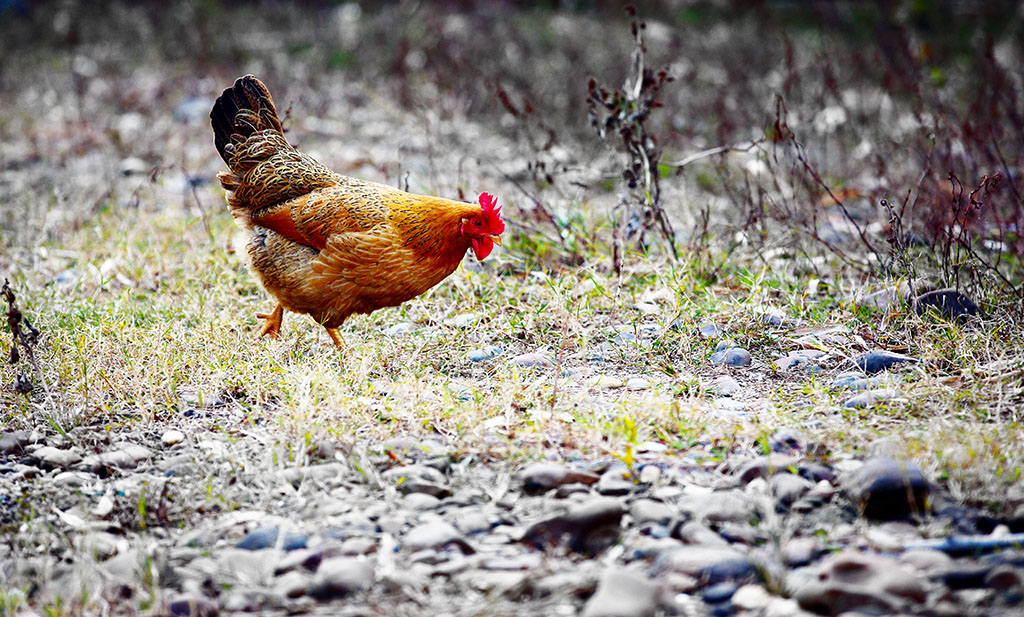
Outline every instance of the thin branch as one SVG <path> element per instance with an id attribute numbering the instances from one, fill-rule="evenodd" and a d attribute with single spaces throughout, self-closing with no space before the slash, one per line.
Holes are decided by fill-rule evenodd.
<path id="1" fill-rule="evenodd" d="M 663 161 L 659 164 L 670 167 L 677 168 L 681 168 L 699 160 L 718 154 L 729 152 L 746 152 L 760 145 L 764 140 L 761 139 L 753 141 L 748 146 L 731 145 L 721 146 L 704 150 L 687 156 L 679 161 L 667 162 Z"/>

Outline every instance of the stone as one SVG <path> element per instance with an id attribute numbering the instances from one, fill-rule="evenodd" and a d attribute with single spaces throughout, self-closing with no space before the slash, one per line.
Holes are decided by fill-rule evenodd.
<path id="1" fill-rule="evenodd" d="M 433 520 L 419 524 L 408 531 L 403 540 L 403 545 L 411 551 L 418 551 L 430 548 L 441 547 L 451 543 L 463 542 L 461 535 L 453 525 L 443 520 Z"/>
<path id="2" fill-rule="evenodd" d="M 771 493 L 782 506 L 787 507 L 791 505 L 806 494 L 814 485 L 809 481 L 797 475 L 791 474 L 776 474 L 769 481 Z"/>
<path id="3" fill-rule="evenodd" d="M 30 441 L 30 435 L 28 431 L 20 430 L 3 433 L 0 437 L 0 454 L 9 455 L 19 455 L 24 452 L 24 448 Z"/>
<path id="4" fill-rule="evenodd" d="M 817 555 L 820 549 L 817 539 L 810 537 L 797 537 L 789 540 L 781 547 L 781 557 L 783 562 L 790 567 L 797 567 L 806 565 L 812 562 Z"/>
<path id="5" fill-rule="evenodd" d="M 621 500 L 615 498 L 602 496 L 589 499 L 571 508 L 564 514 L 543 519 L 529 526 L 523 534 L 522 542 L 532 545 L 540 549 L 557 544 L 568 538 L 568 546 L 575 552 L 586 554 L 596 553 L 617 541 L 619 535 L 621 520 L 625 510 Z"/>
<path id="6" fill-rule="evenodd" d="M 844 406 L 848 408 L 870 408 L 875 406 L 880 403 L 901 397 L 901 392 L 897 389 L 889 388 L 884 389 L 868 390 L 860 393 L 852 397 L 845 402 Z"/>
<path id="7" fill-rule="evenodd" d="M 563 485 L 577 483 L 588 485 L 595 484 L 601 478 L 597 474 L 587 470 L 581 470 L 551 463 L 534 463 L 519 473 L 523 492 L 531 495 L 540 494 Z"/>
<path id="8" fill-rule="evenodd" d="M 64 468 L 75 464 L 82 460 L 81 454 L 75 449 L 61 449 L 51 446 L 42 446 L 34 451 L 31 456 L 46 468 Z"/>
<path id="9" fill-rule="evenodd" d="M 279 577 L 274 582 L 274 590 L 282 596 L 288 598 L 297 598 L 306 595 L 311 585 L 312 579 L 308 574 L 295 570 L 291 570 Z"/>
<path id="10" fill-rule="evenodd" d="M 546 354 L 535 352 L 515 356 L 510 362 L 522 368 L 553 368 L 554 364 Z"/>
<path id="11" fill-rule="evenodd" d="M 168 613 L 173 617 L 216 617 L 219 613 L 219 609 L 215 603 L 201 596 L 183 595 L 169 602 L 167 606 Z"/>
<path id="12" fill-rule="evenodd" d="M 662 553 L 655 562 L 655 570 L 662 572 L 676 572 L 688 575 L 712 585 L 723 581 L 744 582 L 755 582 L 759 577 L 758 570 L 745 554 L 729 546 L 687 545 L 678 549 Z"/>
<path id="13" fill-rule="evenodd" d="M 74 471 L 65 471 L 59 473 L 52 478 L 51 482 L 56 486 L 80 487 L 97 480 L 97 476 L 88 472 Z"/>
<path id="14" fill-rule="evenodd" d="M 720 604 L 729 601 L 733 596 L 740 586 L 731 581 L 724 581 L 705 588 L 701 593 L 702 599 L 708 604 Z"/>
<path id="15" fill-rule="evenodd" d="M 87 456 L 81 461 L 80 467 L 98 473 L 108 468 L 132 469 L 136 467 L 144 460 L 149 459 L 152 455 L 152 451 L 143 446 L 135 444 L 129 444 L 119 449 Z"/>
<path id="16" fill-rule="evenodd" d="M 727 490 L 701 494 L 687 495 L 679 504 L 681 510 L 691 513 L 694 518 L 714 523 L 730 521 L 735 522 L 749 522 L 754 516 L 754 508 L 750 499 L 740 491 L 734 490 Z"/>
<path id="17" fill-rule="evenodd" d="M 592 378 L 588 381 L 588 387 L 595 389 L 615 389 L 622 388 L 624 384 L 622 380 L 608 375 L 599 375 Z"/>
<path id="18" fill-rule="evenodd" d="M 751 357 L 749 351 L 737 346 L 727 346 L 723 349 L 715 351 L 709 359 L 712 364 L 722 364 L 732 367 L 745 367 L 751 365 Z"/>
<path id="19" fill-rule="evenodd" d="M 852 360 L 853 363 L 867 374 L 871 375 L 900 364 L 918 362 L 918 359 L 913 357 L 883 350 L 874 350 L 857 355 Z"/>
<path id="20" fill-rule="evenodd" d="M 320 566 L 307 592 L 308 595 L 319 600 L 328 600 L 345 597 L 355 592 L 367 589 L 374 583 L 374 567 L 372 561 L 358 557 L 334 557 L 323 561 Z"/>
<path id="21" fill-rule="evenodd" d="M 580 617 L 654 617 L 658 607 L 658 587 L 641 573 L 612 566 L 604 571 L 594 594 L 587 602 L 580 613 Z"/>
<path id="22" fill-rule="evenodd" d="M 401 322 L 394 324 L 383 330 L 384 334 L 388 336 L 395 336 L 411 332 L 415 330 L 415 325 L 410 322 Z"/>
<path id="23" fill-rule="evenodd" d="M 623 466 L 619 465 L 615 465 L 608 469 L 600 478 L 595 488 L 599 494 L 611 496 L 618 496 L 627 495 L 638 489 L 638 485 L 636 484 L 630 471 Z"/>
<path id="24" fill-rule="evenodd" d="M 713 546 L 726 546 L 729 544 L 727 540 L 704 524 L 697 521 L 690 521 L 676 525 L 671 532 L 673 536 L 688 544 L 694 545 Z"/>
<path id="25" fill-rule="evenodd" d="M 772 600 L 772 596 L 765 590 L 763 586 L 755 584 L 747 584 L 738 588 L 731 597 L 732 605 L 740 610 L 755 611 L 767 607 Z"/>
<path id="26" fill-rule="evenodd" d="M 775 474 L 791 472 L 800 462 L 800 458 L 786 454 L 773 453 L 767 456 L 760 456 L 742 465 L 736 473 L 736 477 L 739 484 L 747 484 L 756 478 L 769 478 Z"/>
<path id="27" fill-rule="evenodd" d="M 239 549 L 252 551 L 276 547 L 280 536 L 279 528 L 275 526 L 257 527 L 248 533 L 235 546 Z M 282 540 L 280 548 L 286 551 L 290 551 L 307 547 L 308 535 L 295 532 L 286 531 Z"/>
<path id="28" fill-rule="evenodd" d="M 728 375 L 719 375 L 708 388 L 709 393 L 717 396 L 730 397 L 739 392 L 743 388 L 735 379 Z"/>
<path id="29" fill-rule="evenodd" d="M 161 442 L 165 447 L 169 447 L 185 441 L 185 437 L 184 433 L 176 429 L 171 429 L 164 432 L 161 437 Z"/>
<path id="30" fill-rule="evenodd" d="M 1008 564 L 1002 564 L 994 567 L 984 577 L 984 586 L 999 592 L 1006 592 L 1015 588 L 1021 588 L 1024 583 L 1024 573 L 1021 569 Z"/>
<path id="31" fill-rule="evenodd" d="M 912 549 L 906 551 L 899 555 L 899 561 L 908 565 L 925 574 L 938 573 L 947 570 L 953 563 L 953 559 L 948 555 L 939 550 L 931 549 Z"/>
<path id="32" fill-rule="evenodd" d="M 724 334 L 724 330 L 717 324 L 713 322 L 704 322 L 698 327 L 697 332 L 701 337 L 708 338 L 716 338 L 720 337 Z M 676 325 L 674 321 L 672 325 Z"/>
<path id="33" fill-rule="evenodd" d="M 820 350 L 808 349 L 794 351 L 789 353 L 785 356 L 776 360 L 775 363 L 779 370 L 786 370 L 803 365 L 807 365 L 814 361 L 828 355 Z"/>
<path id="34" fill-rule="evenodd" d="M 807 439 L 805 435 L 797 429 L 785 427 L 777 430 L 769 439 L 768 445 L 773 452 L 786 454 L 806 450 L 807 446 Z"/>
<path id="35" fill-rule="evenodd" d="M 395 467 L 384 471 L 381 475 L 383 480 L 392 484 L 402 493 L 420 492 L 439 498 L 447 497 L 452 494 L 443 473 L 427 465 L 418 464 Z"/>
<path id="36" fill-rule="evenodd" d="M 837 615 L 845 611 L 894 613 L 910 610 L 914 606 L 923 604 L 927 598 L 927 582 L 914 571 L 893 558 L 870 553 L 845 551 L 826 558 L 800 581 L 793 585 L 793 597 L 803 609 L 830 615 Z"/>
<path id="37" fill-rule="evenodd" d="M 434 496 L 426 493 L 416 492 L 405 494 L 402 499 L 402 504 L 407 508 L 417 511 L 424 511 L 437 508 L 440 504 L 441 500 Z"/>
<path id="38" fill-rule="evenodd" d="M 676 513 L 670 506 L 660 501 L 649 499 L 638 499 L 631 504 L 629 511 L 635 525 L 642 525 L 646 523 L 656 523 L 666 525 L 675 517 Z"/>
<path id="39" fill-rule="evenodd" d="M 499 356 L 503 353 L 503 349 L 500 347 L 491 345 L 483 348 L 474 349 L 467 353 L 467 358 L 473 362 L 480 362 L 493 359 Z"/>
<path id="40" fill-rule="evenodd" d="M 866 461 L 843 480 L 842 485 L 844 490 L 865 517 L 878 520 L 892 520 L 904 518 L 912 514 L 924 514 L 930 487 L 919 467 L 912 462 L 888 458 L 874 458 Z"/>
<path id="41" fill-rule="evenodd" d="M 651 386 L 651 382 L 645 378 L 639 377 L 633 377 L 628 379 L 625 385 L 626 389 L 630 391 L 641 391 L 649 389 Z"/>
<path id="42" fill-rule="evenodd" d="M 946 288 L 932 291 L 922 294 L 914 300 L 914 308 L 918 315 L 922 315 L 928 312 L 933 312 L 950 320 L 964 320 L 971 316 L 977 316 L 982 313 L 973 300 L 958 290 L 951 288 Z"/>

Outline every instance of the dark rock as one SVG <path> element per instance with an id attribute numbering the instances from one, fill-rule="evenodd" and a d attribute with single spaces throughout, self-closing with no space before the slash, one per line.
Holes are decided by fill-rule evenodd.
<path id="1" fill-rule="evenodd" d="M 943 572 L 939 578 L 944 585 L 952 590 L 984 588 L 986 578 L 995 566 L 976 562 L 964 563 L 955 563 Z"/>
<path id="2" fill-rule="evenodd" d="M 819 482 L 824 480 L 834 484 L 835 476 L 831 469 L 819 463 L 804 461 L 798 464 L 797 469 L 799 475 L 813 482 Z"/>
<path id="3" fill-rule="evenodd" d="M 258 550 L 275 547 L 278 541 L 279 535 L 279 527 L 260 527 L 249 532 L 236 544 L 236 548 L 247 550 Z M 286 532 L 281 544 L 281 548 L 286 551 L 290 551 L 307 547 L 308 536 L 297 532 Z"/>
<path id="4" fill-rule="evenodd" d="M 531 495 L 540 494 L 567 484 L 578 483 L 586 485 L 591 485 L 597 482 L 600 476 L 590 471 L 574 469 L 561 465 L 549 463 L 535 463 L 524 469 L 520 474 L 523 492 Z"/>
<path id="5" fill-rule="evenodd" d="M 722 364 L 733 367 L 745 367 L 751 365 L 751 357 L 748 351 L 740 347 L 723 342 L 717 348 L 710 358 L 711 364 Z"/>
<path id="6" fill-rule="evenodd" d="M 530 526 L 524 533 L 522 541 L 541 549 L 558 543 L 567 537 L 569 546 L 575 553 L 593 554 L 611 545 L 618 539 L 621 520 L 625 511 L 621 500 L 609 497 L 594 497 L 572 508 L 567 513 L 539 521 Z"/>
<path id="7" fill-rule="evenodd" d="M 788 473 L 795 469 L 800 459 L 790 455 L 774 453 L 770 455 L 758 457 L 744 464 L 736 473 L 737 481 L 741 484 L 747 484 L 755 478 L 768 478 L 778 473 Z"/>
<path id="8" fill-rule="evenodd" d="M 313 581 L 307 592 L 308 595 L 319 600 L 327 600 L 344 597 L 357 591 L 367 589 L 372 585 L 374 578 L 374 567 L 371 561 L 363 558 L 349 557 L 335 557 L 322 562 Z"/>
<path id="9" fill-rule="evenodd" d="M 791 428 L 780 428 L 769 438 L 768 445 L 773 452 L 787 454 L 806 450 L 807 440 L 806 436 L 799 430 Z"/>
<path id="10" fill-rule="evenodd" d="M 581 613 L 581 617 L 654 617 L 658 607 L 658 587 L 641 574 L 613 566 L 604 572 L 593 596 L 588 600 Z"/>
<path id="11" fill-rule="evenodd" d="M 205 598 L 197 596 L 182 596 L 168 603 L 168 613 L 173 617 L 215 617 L 219 614 L 219 610 L 216 604 Z"/>
<path id="12" fill-rule="evenodd" d="M 919 467 L 912 462 L 886 458 L 874 458 L 867 461 L 847 477 L 842 483 L 844 490 L 865 517 L 878 520 L 892 520 L 904 518 L 912 514 L 922 514 L 925 510 L 930 487 Z"/>
<path id="13" fill-rule="evenodd" d="M 1007 564 L 996 566 L 988 572 L 984 579 L 984 583 L 985 587 L 1001 592 L 1005 592 L 1012 589 L 1024 586 L 1024 574 L 1021 569 Z"/>
<path id="14" fill-rule="evenodd" d="M 638 485 L 633 480 L 631 473 L 623 466 L 614 466 L 601 475 L 600 479 L 595 487 L 598 493 L 608 496 L 620 496 L 627 495 L 638 489 Z"/>
<path id="15" fill-rule="evenodd" d="M 852 359 L 853 363 L 867 374 L 874 374 L 887 369 L 893 366 L 904 363 L 918 362 L 918 359 L 905 355 L 882 350 L 874 350 L 857 355 Z"/>
<path id="16" fill-rule="evenodd" d="M 974 301 L 956 289 L 948 288 L 927 292 L 917 297 L 914 302 L 914 307 L 918 315 L 922 315 L 927 312 L 932 311 L 948 319 L 963 320 L 970 316 L 980 315 L 980 310 Z"/>
<path id="17" fill-rule="evenodd" d="M 702 591 L 701 596 L 704 601 L 709 604 L 719 604 L 729 601 L 738 589 L 740 587 L 734 582 L 730 581 L 726 581 L 709 586 Z"/>

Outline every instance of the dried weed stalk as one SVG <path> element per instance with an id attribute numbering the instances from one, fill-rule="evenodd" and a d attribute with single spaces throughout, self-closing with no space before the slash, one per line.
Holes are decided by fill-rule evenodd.
<path id="1" fill-rule="evenodd" d="M 638 18 L 635 7 L 627 5 L 627 13 L 632 17 L 631 30 L 635 43 L 632 60 L 632 69 L 623 91 L 599 85 L 594 77 L 589 79 L 587 100 L 589 121 L 603 140 L 611 133 L 618 133 L 626 156 L 623 171 L 625 187 L 616 210 L 616 225 L 613 248 L 613 263 L 616 274 L 621 274 L 624 243 L 634 243 L 641 249 L 646 248 L 646 233 L 656 225 L 672 251 L 673 257 L 678 258 L 675 233 L 661 202 L 660 179 L 660 164 L 662 153 L 657 137 L 648 128 L 647 123 L 651 113 L 662 105 L 658 98 L 665 84 L 673 80 L 665 67 L 656 72 L 646 66 L 645 57 L 647 50 L 643 40 L 646 24 Z"/>
<path id="2" fill-rule="evenodd" d="M 9 363 L 13 365 L 19 365 L 23 352 L 29 364 L 41 378 L 41 372 L 34 355 L 34 349 L 40 339 L 40 331 L 32 325 L 28 319 L 17 306 L 16 297 L 6 278 L 0 292 L 7 305 L 7 320 L 12 339 L 9 356 Z M 13 385 L 13 390 L 20 394 L 28 395 L 33 392 L 34 386 L 24 370 L 19 370 Z M 22 351 L 19 353 L 19 345 Z"/>

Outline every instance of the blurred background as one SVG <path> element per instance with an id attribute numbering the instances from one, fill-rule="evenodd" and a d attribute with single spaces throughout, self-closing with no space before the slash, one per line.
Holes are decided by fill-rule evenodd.
<path id="1" fill-rule="evenodd" d="M 60 239 L 104 209 L 180 210 L 184 216 L 227 216 L 214 177 L 220 166 L 207 117 L 214 98 L 238 76 L 253 72 L 267 83 L 282 111 L 290 141 L 338 171 L 423 192 L 470 199 L 483 189 L 499 194 L 515 222 L 514 255 L 550 267 L 594 261 L 611 270 L 631 250 L 669 256 L 668 238 L 713 282 L 734 257 L 745 256 L 771 268 L 776 262 L 838 282 L 879 276 L 931 276 L 937 285 L 956 284 L 996 297 L 1019 280 L 1022 214 L 1024 9 L 1018 2 L 936 2 L 924 0 L 835 3 L 667 0 L 637 3 L 635 18 L 619 2 L 109 2 L 0 1 L 0 203 L 0 262 L 6 268 L 34 268 L 33 246 Z"/>

